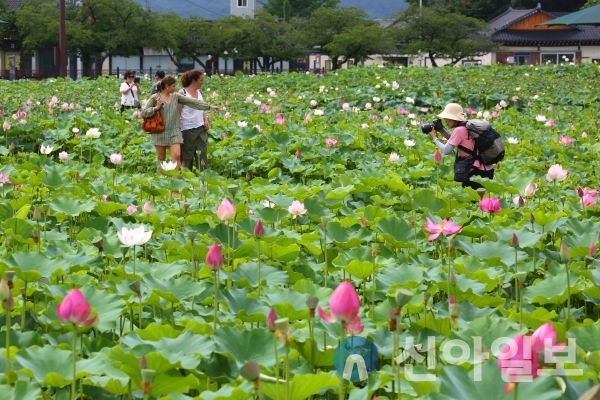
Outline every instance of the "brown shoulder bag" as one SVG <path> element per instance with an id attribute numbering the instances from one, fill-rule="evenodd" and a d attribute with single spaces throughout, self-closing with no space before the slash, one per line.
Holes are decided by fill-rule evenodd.
<path id="1" fill-rule="evenodd" d="M 143 118 L 142 126 L 142 130 L 149 134 L 155 134 L 163 132 L 165 128 L 165 125 L 162 117 L 160 111 L 156 111 L 153 116 L 147 118 Z"/>

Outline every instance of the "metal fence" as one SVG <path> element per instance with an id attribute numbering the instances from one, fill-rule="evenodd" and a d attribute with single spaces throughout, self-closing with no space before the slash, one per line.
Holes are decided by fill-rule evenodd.
<path id="1" fill-rule="evenodd" d="M 279 68 L 273 68 L 268 71 L 264 71 L 253 69 L 239 69 L 209 69 L 205 71 L 208 76 L 215 75 L 234 75 L 240 72 L 245 75 L 258 74 L 273 74 L 294 72 L 299 73 L 304 73 L 309 72 L 317 74 L 326 72 L 325 68 L 308 70 L 304 68 L 281 69 Z M 59 69 L 40 69 L 36 70 L 28 69 L 18 69 L 14 70 L 14 76 L 10 74 L 12 71 L 8 70 L 0 70 L 0 78 L 8 80 L 11 79 L 29 79 L 38 80 L 50 78 L 55 78 L 59 76 Z M 117 68 L 110 70 L 106 69 L 74 70 L 68 71 L 68 77 L 72 79 L 80 79 L 86 77 L 92 79 L 96 79 L 103 76 L 105 77 L 112 76 L 122 78 L 126 70 Z M 152 80 L 157 70 L 150 68 L 148 69 L 139 69 L 133 71 L 139 76 L 146 76 Z M 184 72 L 189 69 L 172 70 L 168 69 L 162 69 L 167 75 L 176 75 Z"/>

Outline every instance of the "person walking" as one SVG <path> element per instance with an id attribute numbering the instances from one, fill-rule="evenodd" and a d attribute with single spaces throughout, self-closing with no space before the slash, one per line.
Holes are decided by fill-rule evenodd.
<path id="1" fill-rule="evenodd" d="M 195 165 L 202 171 L 208 167 L 208 159 L 207 155 L 208 137 L 209 122 L 205 111 L 196 110 L 186 105 L 179 104 L 180 112 L 180 127 L 182 131 L 183 141 L 182 152 L 182 166 L 193 170 Z M 204 82 L 204 73 L 196 69 L 184 73 L 181 78 L 181 83 L 183 87 L 179 92 L 181 95 L 203 101 L 202 93 L 200 89 Z M 196 154 L 200 151 L 200 157 Z"/>
<path id="2" fill-rule="evenodd" d="M 171 158 L 173 162 L 177 163 L 177 169 L 180 165 L 181 145 L 183 139 L 179 124 L 179 105 L 180 103 L 196 110 L 209 110 L 217 111 L 220 107 L 210 105 L 202 101 L 198 100 L 175 93 L 177 81 L 171 76 L 165 76 L 156 86 L 157 93 L 148 100 L 145 107 L 142 111 L 142 117 L 147 118 L 153 116 L 156 112 L 160 112 L 165 125 L 163 132 L 151 135 L 151 143 L 155 146 L 158 162 L 165 162 L 167 146 L 170 150 Z M 159 165 L 157 171 L 162 174 L 162 169 Z"/>

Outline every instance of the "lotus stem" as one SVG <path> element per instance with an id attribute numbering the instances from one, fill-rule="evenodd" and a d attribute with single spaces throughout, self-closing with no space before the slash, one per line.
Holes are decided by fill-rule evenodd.
<path id="1" fill-rule="evenodd" d="M 276 400 L 279 400 L 279 376 L 278 355 L 278 350 L 277 341 L 275 337 L 274 338 L 274 346 L 275 362 L 274 371 L 275 375 L 276 391 Z"/>
<path id="2" fill-rule="evenodd" d="M 518 273 L 518 268 L 517 264 L 518 260 L 517 253 L 517 247 L 515 247 L 515 295 L 515 299 L 518 310 L 518 311 L 521 310 L 522 311 L 520 307 L 522 303 L 519 302 L 519 288 L 517 275 Z M 520 314 L 519 321 L 520 325 L 520 329 L 522 329 L 522 313 L 521 311 Z"/>
<path id="3" fill-rule="evenodd" d="M 315 367 L 314 354 L 316 350 L 315 342 L 314 337 L 314 318 L 313 311 L 311 311 L 311 316 L 309 319 L 309 330 L 311 346 L 311 363 L 313 374 L 315 371 Z"/>
<path id="4" fill-rule="evenodd" d="M 569 265 L 569 262 L 566 262 L 565 264 L 567 279 L 567 293 L 568 297 L 567 298 L 567 303 L 566 324 L 566 329 L 568 332 L 569 328 L 569 324 L 570 314 L 571 303 L 570 299 L 571 295 L 570 286 Z"/>
<path id="5" fill-rule="evenodd" d="M 257 297 L 260 298 L 261 292 L 261 261 L 260 242 L 260 238 L 257 238 L 258 244 L 258 276 L 257 293 Z"/>
<path id="6" fill-rule="evenodd" d="M 286 344 L 285 349 L 286 349 L 285 354 L 285 361 L 284 359 L 285 367 L 285 380 L 286 396 L 286 400 L 290 400 L 290 392 L 291 394 L 290 385 L 290 376 L 289 369 L 290 371 L 289 360 L 289 355 L 290 351 L 289 349 L 289 345 Z"/>
<path id="7" fill-rule="evenodd" d="M 214 273 L 214 280 L 213 311 L 213 330 L 216 330 L 217 320 L 217 313 L 218 301 L 217 301 L 219 282 L 219 269 L 215 269 L 217 270 Z"/>
<path id="8" fill-rule="evenodd" d="M 22 301 L 21 320 L 21 331 L 22 333 L 25 329 L 26 309 L 26 293 L 27 283 L 25 280 L 25 285 L 22 292 Z"/>
<path id="9" fill-rule="evenodd" d="M 72 368 L 73 372 L 71 388 L 71 400 L 75 400 L 77 398 L 76 391 L 76 357 L 77 335 L 77 325 L 73 324 L 73 332 L 72 355 Z"/>
<path id="10" fill-rule="evenodd" d="M 394 358 L 399 357 L 399 339 L 400 321 L 400 317 L 401 311 L 396 317 L 396 328 L 394 332 Z M 397 399 L 400 400 L 402 392 L 401 390 L 400 369 L 400 364 L 396 359 L 396 375 L 397 395 Z"/>
<path id="11" fill-rule="evenodd" d="M 140 294 L 139 297 L 139 329 L 143 329 L 142 323 L 143 325 L 142 310 L 142 299 Z"/>
<path id="12" fill-rule="evenodd" d="M 344 393 L 344 380 L 343 375 L 340 375 L 339 380 L 339 390 L 338 396 L 339 400 L 343 400 L 345 398 Z M 341 322 L 342 331 L 340 339 L 337 345 L 340 346 L 342 341 L 344 340 L 345 332 L 345 330 L 344 321 Z"/>
<path id="13" fill-rule="evenodd" d="M 233 266 L 232 264 L 231 243 L 231 233 L 228 225 L 227 224 L 228 244 L 228 260 L 227 260 L 229 268 L 227 276 L 227 288 L 231 288 L 231 275 Z"/>
<path id="14" fill-rule="evenodd" d="M 323 223 L 324 239 L 324 254 L 325 268 L 324 285 L 325 289 L 328 285 L 328 266 L 327 245 L 327 223 Z"/>
<path id="15" fill-rule="evenodd" d="M 513 390 L 513 400 L 518 400 L 518 387 L 519 387 L 518 383 L 516 383 Z"/>
<path id="16" fill-rule="evenodd" d="M 5 310 L 6 314 L 6 360 L 5 377 L 5 381 L 7 385 L 11 386 L 10 377 L 10 349 L 11 319 L 11 310 Z"/>

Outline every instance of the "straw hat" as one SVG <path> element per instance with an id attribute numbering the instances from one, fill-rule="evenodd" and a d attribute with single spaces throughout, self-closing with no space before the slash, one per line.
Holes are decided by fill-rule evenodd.
<path id="1" fill-rule="evenodd" d="M 448 119 L 459 121 L 466 121 L 467 119 L 466 115 L 463 111 L 463 108 L 459 104 L 455 103 L 448 103 L 445 108 L 437 117 Z"/>

